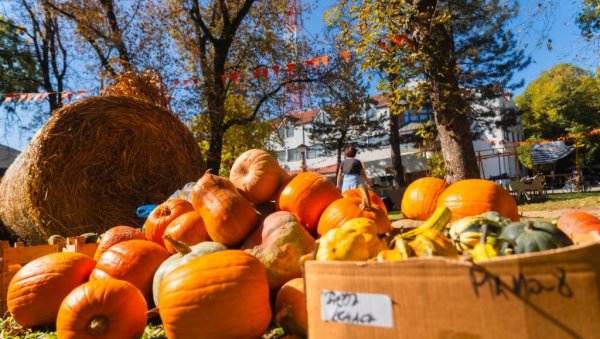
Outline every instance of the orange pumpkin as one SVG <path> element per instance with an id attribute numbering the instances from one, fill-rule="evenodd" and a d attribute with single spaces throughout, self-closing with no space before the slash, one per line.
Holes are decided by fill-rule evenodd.
<path id="1" fill-rule="evenodd" d="M 164 247 L 165 246 L 163 238 L 164 232 L 167 226 L 175 219 L 179 216 L 187 212 L 193 211 L 194 209 L 193 205 L 188 200 L 177 198 L 167 200 L 153 210 L 148 216 L 144 225 L 145 234 L 147 239 L 156 243 Z"/>
<path id="2" fill-rule="evenodd" d="M 286 172 L 281 168 L 276 158 L 266 151 L 258 149 L 250 149 L 237 157 L 231 169 L 229 179 L 238 189 L 239 191 L 246 199 L 255 204 L 260 204 L 271 200 L 279 189 L 282 183 L 288 176 Z"/>
<path id="3" fill-rule="evenodd" d="M 42 326 L 55 324 L 60 305 L 63 299 L 75 288 L 88 280 L 90 273 L 94 268 L 96 262 L 90 257 L 81 253 L 65 252 L 59 252 L 40 257 L 23 266 L 15 275 L 8 286 L 7 301 L 8 310 L 16 321 L 22 326 L 28 328 L 36 326 Z"/>
<path id="4" fill-rule="evenodd" d="M 286 186 L 281 191 L 276 201 L 278 210 L 288 211 L 292 213 L 297 217 L 299 221 L 313 236 L 317 234 L 317 229 L 321 215 L 326 208 L 334 201 L 343 198 L 335 185 L 324 176 L 314 172 L 301 172 L 288 182 Z"/>
<path id="5" fill-rule="evenodd" d="M 224 250 L 195 258 L 165 275 L 159 287 L 160 313 L 167 337 L 171 339 L 182 338 L 260 338 L 268 327 L 271 319 L 271 310 L 269 300 L 269 289 L 265 270 L 262 264 L 252 255 L 240 250 Z"/>
<path id="6" fill-rule="evenodd" d="M 448 187 L 448 183 L 441 179 L 433 177 L 424 177 L 414 181 L 406 188 L 401 201 L 401 211 L 405 218 L 425 221 L 432 215 L 436 208 L 438 199 L 441 193 Z"/>
<path id="7" fill-rule="evenodd" d="M 304 278 L 295 278 L 285 283 L 277 293 L 275 305 L 275 319 L 278 325 L 282 327 L 286 334 L 295 335 L 301 337 L 306 337 L 307 333 L 307 314 L 304 287 Z"/>
<path id="8" fill-rule="evenodd" d="M 363 185 L 360 185 L 361 197 L 353 197 L 343 198 L 332 202 L 323 212 L 319 220 L 318 227 L 318 235 L 321 236 L 327 233 L 331 229 L 339 227 L 347 221 L 356 218 L 365 218 L 374 220 L 378 228 L 376 233 L 381 234 L 391 231 L 391 223 L 386 211 L 382 210 L 378 205 L 371 203 L 367 188 Z"/>
<path id="9" fill-rule="evenodd" d="M 466 179 L 454 183 L 444 190 L 438 199 L 437 206 L 446 206 L 452 211 L 452 217 L 451 221 L 455 221 L 464 217 L 481 214 L 490 211 L 495 211 L 505 217 L 515 221 L 519 220 L 518 208 L 515 199 L 501 186 L 491 181 L 480 179 Z"/>
<path id="10" fill-rule="evenodd" d="M 124 241 L 136 239 L 142 240 L 146 240 L 145 234 L 139 230 L 129 226 L 115 226 L 106 231 L 101 237 L 99 244 L 94 255 L 94 260 L 98 260 L 101 254 L 114 244 Z"/>
<path id="11" fill-rule="evenodd" d="M 152 301 L 152 283 L 154 274 L 163 261 L 169 258 L 170 254 L 165 248 L 153 242 L 141 240 L 129 240 L 113 245 L 102 254 L 90 276 L 90 280 L 109 278 L 113 278 L 128 281 L 137 287 L 144 294 L 149 306 Z"/>
<path id="12" fill-rule="evenodd" d="M 211 240 L 206 229 L 203 219 L 196 211 L 192 211 L 183 214 L 171 222 L 166 229 L 164 233 L 173 239 L 184 243 L 190 246 L 206 241 L 210 241 Z M 167 241 L 165 245 L 170 254 L 174 254 L 178 252 L 173 246 L 171 242 Z"/>
<path id="13" fill-rule="evenodd" d="M 126 281 L 114 279 L 99 279 L 82 284 L 69 293 L 61 304 L 56 322 L 56 328 L 57 336 L 62 339 L 97 338 L 140 338 L 144 332 L 147 320 L 147 306 L 143 295 L 134 285 Z"/>
<path id="14" fill-rule="evenodd" d="M 252 205 L 240 194 L 235 186 L 226 178 L 220 177 L 212 174 L 207 171 L 192 188 L 192 201 L 195 209 L 203 219 L 208 233 L 210 237 L 214 241 L 225 245 L 230 248 L 238 246 L 254 229 L 257 226 L 258 216 Z"/>
<path id="15" fill-rule="evenodd" d="M 557 226 L 565 233 L 570 236 L 575 235 L 580 235 L 587 234 L 594 231 L 596 232 L 600 232 L 600 219 L 593 215 L 589 213 L 582 211 L 570 211 L 561 215 L 561 216 L 557 221 Z"/>
<path id="16" fill-rule="evenodd" d="M 376 204 L 377 205 L 386 213 L 388 212 L 387 207 L 382 199 L 376 192 L 369 190 L 369 197 L 371 201 L 372 204 Z M 350 189 L 343 192 L 342 195 L 345 198 L 352 197 L 357 198 L 361 198 L 360 188 L 353 188 L 355 189 Z"/>

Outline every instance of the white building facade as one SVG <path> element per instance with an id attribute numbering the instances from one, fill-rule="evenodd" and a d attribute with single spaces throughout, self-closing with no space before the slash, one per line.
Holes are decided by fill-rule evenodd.
<path id="1" fill-rule="evenodd" d="M 270 143 L 271 150 L 275 151 L 281 165 L 289 172 L 300 171 L 302 163 L 302 146 L 306 146 L 305 159 L 307 170 L 318 172 L 334 180 L 336 175 L 337 154 L 323 151 L 319 144 L 319 140 L 311 140 L 309 132 L 312 123 L 317 119 L 327 119 L 325 112 L 320 110 L 311 110 L 291 115 L 279 122 L 277 130 L 279 136 Z M 394 171 L 391 160 L 391 149 L 389 141 L 389 111 L 387 98 L 380 96 L 374 96 L 374 103 L 365 110 L 365 119 L 376 119 L 381 122 L 381 130 L 372 135 L 360 135 L 361 138 L 376 138 L 380 146 L 374 149 L 360 149 L 356 157 L 363 162 L 368 177 L 376 184 L 385 188 L 392 188 Z M 511 177 L 515 176 L 517 165 L 515 156 L 510 157 L 507 152 L 511 151 L 508 146 L 500 142 L 492 143 L 493 140 L 519 141 L 524 137 L 520 117 L 516 125 L 505 128 L 484 129 L 475 124 L 473 128 L 479 132 L 482 140 L 475 140 L 474 145 L 482 178 L 500 176 L 504 173 Z M 418 112 L 404 113 L 400 116 L 400 132 L 401 138 L 400 147 L 405 178 L 410 180 L 427 175 L 427 152 L 419 147 L 415 134 L 419 124 L 433 119 L 433 113 L 429 107 Z M 486 104 L 499 114 L 510 109 L 514 109 L 514 105 L 510 99 L 504 97 L 493 100 L 490 104 Z M 497 163 L 500 158 L 500 167 Z"/>

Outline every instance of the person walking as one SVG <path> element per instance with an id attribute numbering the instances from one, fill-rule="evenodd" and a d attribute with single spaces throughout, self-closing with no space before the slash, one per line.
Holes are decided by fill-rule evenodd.
<path id="1" fill-rule="evenodd" d="M 371 187 L 371 182 L 366 175 L 362 162 L 354 157 L 357 155 L 357 149 L 349 145 L 345 150 L 345 158 L 340 165 L 337 180 L 337 188 L 343 193 L 344 191 L 358 187 L 363 180 L 368 187 Z"/>

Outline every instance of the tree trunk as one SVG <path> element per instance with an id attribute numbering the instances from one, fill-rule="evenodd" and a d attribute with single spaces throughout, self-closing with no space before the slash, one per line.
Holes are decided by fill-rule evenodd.
<path id="1" fill-rule="evenodd" d="M 391 152 L 391 159 L 392 165 L 394 169 L 394 179 L 397 183 L 400 188 L 406 185 L 404 177 L 404 173 L 402 161 L 401 156 L 400 146 L 399 123 L 399 114 L 395 114 L 398 112 L 393 112 L 392 109 L 389 109 L 389 116 L 390 120 L 389 125 L 390 140 Z"/>
<path id="2" fill-rule="evenodd" d="M 414 5 L 420 15 L 416 17 L 416 28 L 414 34 L 417 48 L 429 57 L 423 59 L 423 65 L 427 80 L 432 90 L 431 100 L 447 173 L 446 180 L 450 183 L 469 178 L 479 178 L 479 171 L 475 155 L 468 116 L 468 104 L 460 93 L 454 48 L 454 38 L 452 33 L 444 23 L 435 17 L 437 10 L 435 0 L 416 0 Z"/>

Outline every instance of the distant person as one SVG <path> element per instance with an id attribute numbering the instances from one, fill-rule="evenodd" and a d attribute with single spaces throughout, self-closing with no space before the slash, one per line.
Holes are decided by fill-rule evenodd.
<path id="1" fill-rule="evenodd" d="M 371 186 L 371 182 L 366 175 L 362 162 L 355 158 L 357 152 L 356 148 L 349 146 L 345 150 L 345 160 L 340 165 L 337 181 L 337 186 L 342 193 L 347 190 L 356 188 L 364 181 L 369 188 Z"/>

